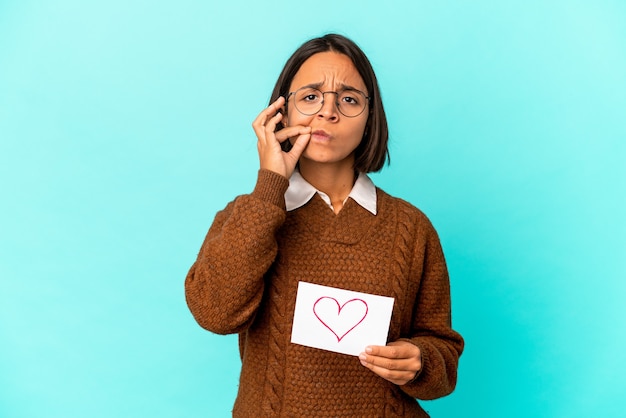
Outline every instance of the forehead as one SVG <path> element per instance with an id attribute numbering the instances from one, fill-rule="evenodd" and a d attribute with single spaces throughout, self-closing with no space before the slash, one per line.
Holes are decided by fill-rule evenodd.
<path id="1" fill-rule="evenodd" d="M 342 86 L 349 86 L 366 92 L 366 88 L 363 80 L 349 57 L 343 54 L 330 51 L 314 54 L 304 62 L 294 77 L 291 83 L 291 88 L 297 88 L 311 84 L 321 83 L 323 88 L 333 89 L 337 89 Z"/>

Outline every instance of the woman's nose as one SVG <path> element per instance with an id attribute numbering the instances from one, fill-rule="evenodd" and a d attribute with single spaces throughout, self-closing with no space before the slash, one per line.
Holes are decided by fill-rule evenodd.
<path id="1" fill-rule="evenodd" d="M 335 96 L 331 94 L 323 100 L 322 107 L 318 113 L 317 112 L 318 117 L 328 118 L 332 120 L 338 118 L 338 109 L 336 101 Z"/>

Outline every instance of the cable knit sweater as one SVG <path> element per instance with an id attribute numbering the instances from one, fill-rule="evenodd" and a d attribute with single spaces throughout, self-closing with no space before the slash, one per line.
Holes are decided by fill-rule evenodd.
<path id="1" fill-rule="evenodd" d="M 451 327 L 449 280 L 443 254 L 436 232 L 424 214 L 414 207 L 377 189 L 378 214 L 373 215 L 349 198 L 337 216 L 317 194 L 303 207 L 289 212 L 285 210 L 284 194 L 289 184 L 287 179 L 270 171 L 260 170 L 256 186 L 252 194 L 239 196 L 216 216 L 185 283 L 187 303 L 196 320 L 202 327 L 219 334 L 238 333 L 242 365 L 239 389 L 233 412 L 233 417 L 367 417 L 428 416 L 415 399 L 434 399 L 450 393 L 455 388 L 458 360 L 463 348 L 463 339 Z M 357 357 L 297 345 L 290 342 L 297 287 L 301 281 L 395 298 L 388 341 L 403 339 L 421 348 L 423 368 L 412 381 L 401 387 L 388 382 L 361 365 Z"/>

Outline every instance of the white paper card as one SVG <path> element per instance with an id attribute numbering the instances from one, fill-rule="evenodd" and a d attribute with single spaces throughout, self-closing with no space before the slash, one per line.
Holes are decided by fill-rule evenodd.
<path id="1" fill-rule="evenodd" d="M 293 321 L 291 342 L 302 345 L 357 356 L 369 345 L 386 345 L 387 338 L 394 300 L 393 298 L 324 286 L 303 282 L 299 282 Z"/>

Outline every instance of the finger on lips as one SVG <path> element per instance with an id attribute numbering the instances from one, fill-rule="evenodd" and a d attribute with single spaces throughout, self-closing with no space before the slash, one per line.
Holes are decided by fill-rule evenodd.
<path id="1" fill-rule="evenodd" d="M 278 124 L 284 117 L 281 111 L 285 98 L 281 96 L 259 114 L 252 124 L 259 141 L 266 145 L 266 140 L 270 142 L 273 138 L 282 143 L 290 138 L 298 137 L 297 140 L 306 139 L 310 135 L 311 129 L 309 126 L 297 125 L 285 127 L 277 131 L 276 129 Z"/>
<path id="2" fill-rule="evenodd" d="M 292 126 L 284 128 L 279 131 L 275 132 L 276 137 L 281 143 L 286 139 L 293 137 L 297 135 L 305 135 L 310 134 L 311 128 L 303 126 L 297 125 L 299 126 Z"/>

